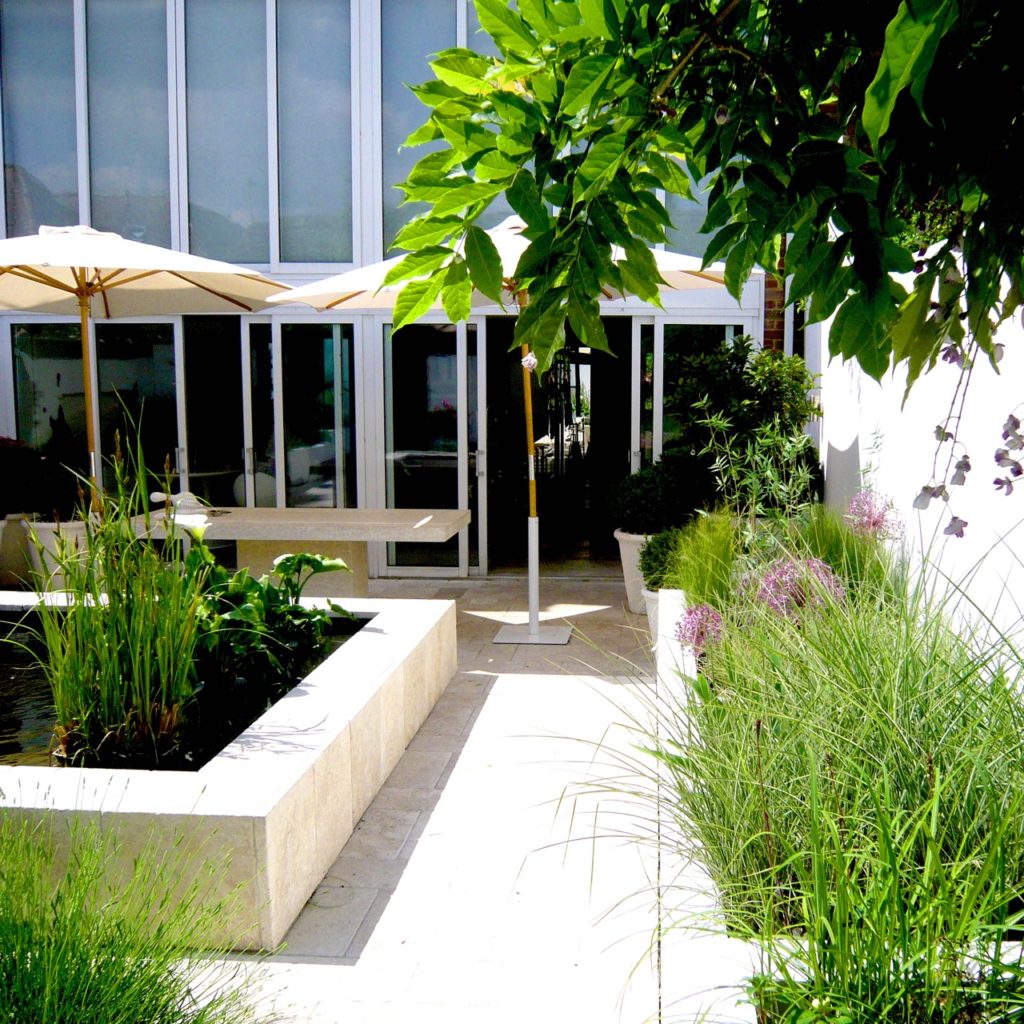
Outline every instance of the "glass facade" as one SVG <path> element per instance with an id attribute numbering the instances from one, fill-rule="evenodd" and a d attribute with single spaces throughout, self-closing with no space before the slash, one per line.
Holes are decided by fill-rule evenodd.
<path id="1" fill-rule="evenodd" d="M 404 194 L 394 186 L 406 178 L 412 167 L 437 144 L 430 144 L 400 150 L 405 138 L 426 120 L 427 109 L 407 87 L 429 80 L 432 75 L 428 65 L 429 55 L 455 46 L 457 41 L 456 0 L 381 0 L 381 48 L 382 161 L 384 249 L 389 250 L 397 232 L 418 210 L 417 204 L 400 206 Z"/>
<path id="2" fill-rule="evenodd" d="M 352 159 L 350 6 L 343 0 L 328 4 L 320 0 L 291 0 L 277 9 L 278 132 L 281 262 L 348 262 L 352 260 Z"/>
<path id="3" fill-rule="evenodd" d="M 41 224 L 74 224 L 79 222 L 78 193 L 73 5 L 65 0 L 4 0 L 0 7 L 0 86 L 2 90 L 3 142 L 7 235 L 11 237 L 35 233 Z"/>
<path id="4" fill-rule="evenodd" d="M 195 254 L 242 263 L 268 263 L 270 258 L 269 235 L 266 33 L 266 10 L 264 0 L 188 0 L 185 9 L 185 65 L 187 120 L 189 249 Z"/>
<path id="5" fill-rule="evenodd" d="M 87 11 L 88 121 L 92 225 L 100 230 L 113 231 L 131 239 L 163 246 L 171 245 L 170 184 L 166 10 L 164 0 L 90 0 Z"/>
<path id="6" fill-rule="evenodd" d="M 353 332 L 350 324 L 292 323 L 282 325 L 283 399 L 287 500 L 288 507 L 347 507 L 355 505 L 356 474 L 354 440 Z"/>

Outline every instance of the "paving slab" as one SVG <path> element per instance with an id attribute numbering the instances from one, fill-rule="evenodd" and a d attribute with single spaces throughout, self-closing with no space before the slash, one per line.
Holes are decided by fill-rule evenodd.
<path id="1" fill-rule="evenodd" d="M 622 580 L 576 578 L 541 581 L 542 619 L 569 623 L 584 634 L 563 647 L 491 644 L 490 638 L 503 621 L 523 621 L 524 579 L 370 581 L 373 596 L 448 597 L 458 590 L 459 671 L 292 929 L 283 948 L 266 962 L 264 988 L 280 1021 L 307 1024 L 433 1024 L 576 1024 L 612 1024 L 691 1019 L 713 1006 L 712 1020 L 752 1021 L 748 1007 L 738 1007 L 733 983 L 748 967 L 745 951 L 716 936 L 705 939 L 674 933 L 661 942 L 661 979 L 652 941 L 658 921 L 659 864 L 651 846 L 625 838 L 651 830 L 640 806 L 632 823 L 613 799 L 615 826 L 608 828 L 609 797 L 595 781 L 615 773 L 615 749 L 629 757 L 633 739 L 615 724 L 650 689 L 652 669 L 646 620 L 627 612 Z M 685 865 L 671 871 L 685 878 Z"/>

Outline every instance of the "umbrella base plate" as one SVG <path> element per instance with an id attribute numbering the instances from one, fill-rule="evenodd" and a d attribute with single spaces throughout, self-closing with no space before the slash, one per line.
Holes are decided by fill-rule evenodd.
<path id="1" fill-rule="evenodd" d="M 529 625 L 507 625 L 500 628 L 492 642 L 498 644 L 523 644 L 564 645 L 569 643 L 572 631 L 571 627 L 551 626 L 540 626 L 536 631 L 531 632 Z"/>

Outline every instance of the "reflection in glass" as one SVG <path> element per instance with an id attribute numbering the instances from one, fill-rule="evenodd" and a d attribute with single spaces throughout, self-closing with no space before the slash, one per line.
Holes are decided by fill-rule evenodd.
<path id="1" fill-rule="evenodd" d="M 166 0 L 88 0 L 87 25 L 90 176 L 93 226 L 139 241 L 166 246 L 171 244 L 168 122 Z"/>
<path id="2" fill-rule="evenodd" d="M 232 316 L 185 316 L 183 322 L 184 366 L 189 483 L 189 489 L 213 505 L 235 505 L 235 481 L 244 473 L 243 448 L 242 368 L 239 318 Z"/>
<path id="3" fill-rule="evenodd" d="M 640 324 L 640 438 L 641 468 L 653 463 L 654 393 L 654 324 Z"/>
<path id="4" fill-rule="evenodd" d="M 698 183 L 691 182 L 692 192 L 695 198 L 691 200 L 672 193 L 665 193 L 665 204 L 673 226 L 667 230 L 667 248 L 678 253 L 699 257 L 703 256 L 713 235 L 700 233 L 700 229 L 707 215 L 707 193 L 711 179 L 707 178 Z"/>
<path id="5" fill-rule="evenodd" d="M 351 324 L 305 323 L 282 325 L 282 342 L 287 501 L 288 507 L 350 507 L 356 505 L 356 485 L 353 372 L 354 336 Z"/>
<path id="6" fill-rule="evenodd" d="M 700 396 L 693 380 L 693 359 L 700 354 L 717 350 L 723 341 L 741 334 L 741 327 L 716 324 L 669 324 L 664 324 L 662 439 L 662 452 L 678 443 L 683 431 L 679 421 L 689 422 L 692 417 L 692 401 Z"/>
<path id="7" fill-rule="evenodd" d="M 200 255 L 244 263 L 269 263 L 266 29 L 266 7 L 263 0 L 189 0 L 185 7 L 187 128 L 190 252 Z"/>
<path id="8" fill-rule="evenodd" d="M 76 117 L 74 71 L 73 5 L 65 0 L 5 0 L 0 7 L 0 87 L 3 99 L 3 144 L 6 204 L 6 230 L 9 237 L 35 233 L 41 224 L 74 224 L 80 221 L 78 209 Z"/>
<path id="9" fill-rule="evenodd" d="M 56 324 L 12 324 L 15 408 L 17 439 L 35 448 L 57 465 L 65 465 L 84 475 L 87 469 L 85 410 L 81 353 L 80 327 L 76 324 Z"/>
<path id="10" fill-rule="evenodd" d="M 272 507 L 276 505 L 276 485 L 274 475 L 275 432 L 271 326 L 265 323 L 253 323 L 249 328 L 250 362 L 250 391 L 252 430 L 252 447 L 249 464 L 253 477 L 254 504 L 258 507 Z M 244 481 L 239 478 L 235 484 L 235 504 L 246 505 Z"/>
<path id="11" fill-rule="evenodd" d="M 176 472 L 177 426 L 173 326 L 169 324 L 134 324 L 96 323 L 96 331 L 101 449 L 108 460 L 115 450 L 115 432 L 120 434 L 122 450 L 134 453 L 137 437 L 141 439 L 144 463 L 150 472 L 162 478 L 168 470 Z"/>
<path id="12" fill-rule="evenodd" d="M 277 43 L 278 75 L 278 121 L 281 261 L 286 262 L 348 262 L 352 260 L 351 110 L 350 83 L 351 52 L 349 3 L 345 0 L 290 0 L 278 4 Z"/>
<path id="13" fill-rule="evenodd" d="M 406 137 L 426 120 L 427 110 L 405 84 L 419 84 L 433 77 L 428 65 L 428 55 L 456 45 L 456 0 L 381 0 L 382 65 L 382 120 L 384 239 L 385 250 L 389 249 L 398 229 L 424 208 L 421 203 L 398 207 L 403 195 L 395 186 L 405 180 L 413 165 L 433 149 L 439 148 L 437 143 L 399 150 Z"/>
<path id="14" fill-rule="evenodd" d="M 409 325 L 393 336 L 389 325 L 385 330 L 384 346 L 385 368 L 385 464 L 387 508 L 458 508 L 458 407 L 456 330 L 451 325 Z M 389 545 L 389 565 L 458 566 L 458 537 L 443 543 L 399 543 Z"/>

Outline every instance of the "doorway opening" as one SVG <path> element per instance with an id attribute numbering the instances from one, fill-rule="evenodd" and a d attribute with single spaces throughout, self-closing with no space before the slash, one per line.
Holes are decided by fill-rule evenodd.
<path id="1" fill-rule="evenodd" d="M 573 334 L 540 385 L 532 379 L 533 425 L 542 571 L 545 575 L 582 574 L 616 575 L 621 572 L 608 509 L 608 495 L 613 485 L 630 471 L 631 348 L 632 334 L 630 317 L 603 318 L 612 354 L 580 346 Z M 528 502 L 525 427 L 519 350 L 509 351 L 513 339 L 514 319 L 489 317 L 487 324 L 488 513 L 489 572 L 519 572 L 526 568 Z"/>

